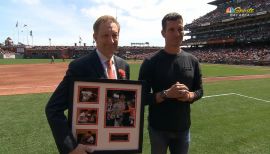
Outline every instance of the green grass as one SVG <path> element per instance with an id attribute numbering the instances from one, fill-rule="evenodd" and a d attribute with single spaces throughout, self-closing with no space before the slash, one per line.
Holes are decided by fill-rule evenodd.
<path id="1" fill-rule="evenodd" d="M 0 134 L 0 153 L 23 153 L 28 154 L 33 153 L 56 153 L 56 147 L 47 123 L 44 112 L 45 105 L 49 98 L 50 94 L 34 94 L 30 95 L 25 95 L 3 96 L 0 97 L 0 110 L 1 114 L 0 123 L 1 127 Z"/>
<path id="2" fill-rule="evenodd" d="M 270 74 L 270 67 L 264 66 L 252 66 L 234 65 L 233 65 L 215 64 L 202 64 L 202 71 L 203 77 L 224 76 L 231 76 L 248 75 L 265 74 Z"/>
<path id="3" fill-rule="evenodd" d="M 270 153 L 270 117 L 270 103 L 236 95 L 223 96 L 207 98 L 202 99 L 192 105 L 192 116 L 191 139 L 190 154 L 214 154 L 218 153 L 227 154 L 266 154 Z M 0 153 L 10 154 L 15 153 L 31 154 L 42 153 L 58 153 L 50 130 L 45 116 L 44 109 L 47 102 L 51 94 L 47 93 L 44 94 L 15 95 L 13 96 L 0 96 L 0 113 L 1 111 L 0 123 L 1 127 L 0 132 Z M 270 79 L 258 79 L 254 80 L 224 81 L 204 84 L 204 88 L 205 96 L 215 95 L 227 93 L 235 93 L 270 101 L 270 97 L 269 93 L 270 89 Z M 234 66 L 224 65 L 208 65 L 203 64 L 203 70 L 204 76 L 223 76 L 236 74 L 244 75 L 251 72 L 255 74 L 264 74 L 269 72 L 269 67 Z M 143 154 L 150 154 L 150 146 L 147 128 L 147 118 L 148 112 L 146 107 L 144 126 L 144 131 Z M 131 64 L 131 79 L 136 80 L 138 75 L 139 68 L 140 64 Z M 231 68 L 239 71 L 230 72 Z"/>
<path id="4" fill-rule="evenodd" d="M 232 154 L 230 153 L 255 154 L 266 154 L 270 152 L 270 137 L 268 132 L 270 131 L 269 125 L 270 121 L 268 117 L 269 117 L 270 113 L 270 104 L 241 97 L 237 96 L 224 96 L 223 97 L 208 99 L 201 101 L 202 104 L 198 105 L 194 105 L 192 112 L 193 125 L 191 130 L 192 134 L 191 153 L 203 153 L 208 154 L 225 153 Z M 230 97 L 229 101 L 228 97 Z"/>
<path id="5" fill-rule="evenodd" d="M 140 68 L 140 64 L 130 64 L 130 79 L 133 80 L 138 80 L 138 75 Z"/>
<path id="6" fill-rule="evenodd" d="M 232 76 L 249 75 L 268 74 L 270 74 L 270 67 L 268 66 L 252 66 L 234 65 L 230 65 L 212 64 L 201 64 L 201 68 L 203 76 L 204 77 L 219 77 Z M 131 69 L 131 79 L 135 79 L 136 80 L 137 78 L 140 66 L 140 64 L 136 64 L 130 63 Z"/>
<path id="7" fill-rule="evenodd" d="M 202 64 L 202 71 L 203 77 L 207 77 L 226 76 L 245 75 L 265 74 L 270 74 L 270 67 L 268 66 L 253 66 L 233 65 L 213 64 Z M 46 63 L 50 63 L 51 59 L 0 59 L 0 65 L 20 64 L 31 64 Z M 131 79 L 137 80 L 138 72 L 139 72 L 140 64 L 141 60 L 133 61 L 135 60 L 129 60 L 128 62 L 130 63 L 131 67 Z M 62 59 L 55 59 L 55 62 L 58 63 L 62 62 Z M 67 58 L 66 62 L 70 62 L 72 60 Z M 136 62 L 136 64 L 133 63 Z"/>
<path id="8" fill-rule="evenodd" d="M 223 96 L 208 98 L 204 98 L 192 105 L 192 126 L 191 133 L 192 131 L 191 153 L 198 154 L 196 153 L 211 154 L 221 153 L 228 154 L 234 153 L 245 154 L 265 154 L 270 153 L 270 131 L 270 121 L 269 117 L 270 113 L 270 96 L 268 93 L 270 90 L 270 79 L 259 79 L 261 80 L 229 81 L 207 84 L 205 84 L 206 95 L 212 95 L 228 93 L 236 93 L 247 96 L 267 100 L 268 102 L 261 101 L 250 98 L 234 95 Z"/>
<path id="9" fill-rule="evenodd" d="M 0 59 L 0 65 L 6 65 L 21 64 L 33 64 L 46 63 L 50 63 L 51 61 L 51 59 Z M 63 62 L 62 59 L 55 59 L 55 63 L 58 63 Z M 69 62 L 72 60 L 70 59 L 65 59 L 65 62 Z"/>
<path id="10" fill-rule="evenodd" d="M 227 153 L 245 154 L 250 153 L 263 154 L 270 153 L 270 121 L 269 117 L 270 113 L 270 103 L 255 100 L 235 95 L 224 96 L 208 98 L 204 98 L 192 105 L 192 121 L 190 154 L 204 153 L 206 154 Z M 0 144 L 0 153 L 23 153 L 27 154 L 36 153 L 57 153 L 56 147 L 44 114 L 44 108 L 51 94 L 33 94 L 29 95 L 0 96 L 0 111 L 2 114 L 0 120 L 1 128 L 0 133 L 1 137 Z M 213 95 L 233 92 L 270 101 L 270 97 L 267 93 L 270 89 L 270 79 L 261 79 L 259 80 L 248 80 L 250 84 L 243 84 L 247 81 L 230 81 L 205 84 L 205 95 Z M 150 146 L 147 129 L 147 110 L 146 108 L 145 116 L 143 154 L 150 154 Z"/>
<path id="11" fill-rule="evenodd" d="M 263 66 L 265 67 L 259 66 L 250 66 L 232 65 L 220 65 L 206 64 L 202 64 L 201 67 L 203 77 L 212 77 L 231 76 L 247 75 L 266 74 L 270 74 L 270 67 Z M 136 80 L 138 79 L 138 73 L 140 68 L 140 64 L 132 64 L 132 63 L 130 64 L 131 70 L 131 79 Z"/>
<path id="12" fill-rule="evenodd" d="M 50 63 L 51 61 L 51 59 L 0 59 L 0 65 L 5 65 L 20 64 L 33 64 L 46 63 Z M 131 63 L 135 63 L 133 62 L 139 63 L 137 62 L 142 62 L 141 60 L 133 61 L 135 60 L 130 60 L 127 62 Z M 56 64 L 58 62 L 63 62 L 62 59 L 55 59 Z M 69 62 L 73 60 L 74 59 L 65 59 L 66 62 Z"/>

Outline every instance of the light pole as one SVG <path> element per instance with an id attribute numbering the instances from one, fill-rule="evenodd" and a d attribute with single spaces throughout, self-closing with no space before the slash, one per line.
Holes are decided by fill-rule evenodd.
<path id="1" fill-rule="evenodd" d="M 79 44 L 81 47 L 82 39 L 79 35 Z"/>
<path id="2" fill-rule="evenodd" d="M 33 33 L 31 29 L 30 34 L 32 41 L 32 47 L 33 45 Z"/>
<path id="3" fill-rule="evenodd" d="M 23 36 L 24 32 L 22 29 L 21 32 L 22 35 L 21 35 L 23 39 L 22 38 L 22 43 L 25 44 L 25 37 Z"/>
<path id="4" fill-rule="evenodd" d="M 51 46 L 51 38 L 49 38 L 49 46 Z"/>
<path id="5" fill-rule="evenodd" d="M 17 31 L 18 35 L 17 33 L 18 37 L 17 44 L 19 44 L 19 24 L 17 19 L 16 25 Z"/>
<path id="6" fill-rule="evenodd" d="M 24 25 L 25 31 L 26 33 L 27 45 L 29 45 L 28 34 L 28 27 L 25 23 Z"/>

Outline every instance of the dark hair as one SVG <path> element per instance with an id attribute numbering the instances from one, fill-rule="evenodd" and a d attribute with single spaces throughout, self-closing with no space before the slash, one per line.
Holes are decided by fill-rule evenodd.
<path id="1" fill-rule="evenodd" d="M 166 28 L 167 21 L 171 20 L 172 21 L 181 20 L 183 23 L 183 19 L 181 15 L 175 12 L 171 12 L 173 13 L 169 13 L 164 16 L 162 20 L 162 30 L 165 30 Z"/>
<path id="2" fill-rule="evenodd" d="M 94 33 L 97 33 L 99 30 L 99 28 L 101 24 L 106 22 L 115 23 L 117 26 L 118 27 L 118 31 L 120 31 L 120 25 L 116 19 L 112 16 L 108 15 L 104 15 L 100 17 L 95 21 L 95 22 L 93 26 Z"/>

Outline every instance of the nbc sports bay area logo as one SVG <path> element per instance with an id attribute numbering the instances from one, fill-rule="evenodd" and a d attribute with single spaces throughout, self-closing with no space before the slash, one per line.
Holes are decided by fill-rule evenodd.
<path id="1" fill-rule="evenodd" d="M 251 8 L 243 9 L 240 7 L 235 7 L 237 8 L 232 7 L 228 7 L 228 9 L 227 7 L 225 13 L 230 15 L 231 16 L 236 16 L 234 17 L 239 16 L 249 16 L 255 13 L 255 9 Z"/>

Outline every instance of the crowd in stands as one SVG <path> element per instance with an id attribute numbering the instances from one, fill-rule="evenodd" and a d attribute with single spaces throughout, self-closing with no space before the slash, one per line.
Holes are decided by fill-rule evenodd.
<path id="1" fill-rule="evenodd" d="M 226 2 L 221 4 L 217 4 L 218 1 L 211 2 L 212 4 L 216 3 L 218 8 L 201 17 L 195 20 L 190 24 L 186 25 L 185 28 L 191 31 L 185 35 L 191 36 L 191 38 L 183 41 L 183 45 L 197 45 L 229 43 L 236 43 L 259 42 L 270 41 L 270 20 L 269 16 L 270 12 L 270 0 L 239 0 L 237 3 L 236 1 L 230 2 Z M 244 10 L 248 10 L 250 8 L 254 9 L 254 13 L 250 13 L 250 15 L 255 15 L 260 12 L 265 12 L 266 14 L 257 18 L 247 18 L 228 23 L 229 24 L 223 24 L 221 23 L 214 26 L 208 26 L 204 27 L 200 26 L 206 23 L 210 24 L 222 21 L 222 20 L 232 18 L 241 18 L 241 16 L 231 16 L 225 13 L 226 8 L 231 7 L 235 8 L 239 7 Z"/>
<path id="2" fill-rule="evenodd" d="M 225 31 L 221 32 L 217 32 L 213 31 L 203 35 L 202 34 L 198 34 L 196 38 L 189 39 L 184 41 L 184 44 L 188 44 L 196 42 L 207 42 L 213 40 L 221 40 L 232 39 L 237 42 L 245 42 L 255 40 L 253 41 L 262 40 L 266 40 L 270 38 L 270 23 L 266 24 L 263 25 L 254 23 L 253 25 L 248 28 L 239 27 L 235 27 L 235 29 L 227 30 L 227 31 L 223 29 Z"/>
<path id="3" fill-rule="evenodd" d="M 14 54 L 15 53 L 13 48 L 0 48 L 0 53 L 1 55 L 8 54 Z"/>
<path id="4" fill-rule="evenodd" d="M 256 15 L 256 13 L 265 11 L 270 12 L 270 1 L 268 0 L 243 0 L 242 2 L 238 3 L 235 2 L 231 3 L 225 3 L 218 5 L 216 9 L 199 18 L 195 20 L 190 24 L 189 24 L 185 27 L 189 28 L 194 27 L 207 23 L 213 23 L 221 21 L 226 19 L 233 18 L 240 18 L 248 16 L 252 16 Z M 254 13 L 241 13 L 237 15 L 231 14 L 226 14 L 226 10 L 228 7 L 232 7 L 234 8 L 239 7 L 244 10 L 247 10 L 251 8 L 254 9 Z"/>
<path id="5" fill-rule="evenodd" d="M 64 49 L 77 50 L 92 50 L 93 48 L 93 46 L 32 46 L 31 49 L 36 50 L 60 50 Z"/>
<path id="6" fill-rule="evenodd" d="M 185 48 L 185 50 L 191 53 L 196 56 L 199 60 L 200 62 L 209 63 L 230 64 L 237 64 L 258 65 L 270 65 L 270 46 L 268 45 L 256 46 L 252 46 L 244 45 L 246 46 L 241 46 L 221 47 L 213 47 L 189 48 Z"/>
<path id="7" fill-rule="evenodd" d="M 259 65 L 270 65 L 270 47 L 267 43 L 263 44 L 254 43 L 256 44 L 250 43 L 252 44 L 226 46 L 222 45 L 216 46 L 192 47 L 186 48 L 188 47 L 183 47 L 184 50 L 194 55 L 198 58 L 200 62 L 207 63 L 235 64 Z M 151 56 L 161 49 L 161 47 L 152 47 L 146 46 L 148 47 L 132 46 L 120 46 L 117 55 L 126 59 L 142 60 L 146 58 Z M 50 55 L 50 52 L 46 52 L 46 50 L 56 50 L 61 51 L 61 49 L 65 49 L 73 52 L 67 52 L 69 53 L 76 54 L 81 53 L 83 57 L 86 54 L 95 48 L 93 46 L 89 47 L 65 46 L 36 46 L 34 47 L 30 48 L 36 52 L 43 51 L 40 53 Z M 0 47 L 0 54 L 15 53 L 15 49 L 10 50 Z M 81 50 L 82 52 L 76 52 Z"/>
<path id="8" fill-rule="evenodd" d="M 4 50 L 0 48 L 0 54 L 4 54 Z"/>
<path id="9" fill-rule="evenodd" d="M 182 48 L 186 51 L 194 55 L 198 58 L 200 62 L 207 63 L 231 64 L 255 65 L 270 65 L 270 46 L 268 45 L 262 44 L 264 45 L 259 45 L 253 44 L 249 45 L 245 45 L 223 46 L 210 47 L 204 46 L 206 47 L 202 47 Z M 126 59 L 138 59 L 142 60 L 155 54 L 160 48 L 153 48 L 153 50 L 147 50 L 149 49 L 135 51 L 133 52 L 120 52 L 119 56 L 120 56 Z"/>
<path id="10" fill-rule="evenodd" d="M 125 59 L 129 59 L 142 60 L 146 57 L 148 57 L 152 55 L 157 51 L 162 48 L 160 47 L 156 47 L 152 46 L 154 47 L 148 46 L 144 47 L 136 46 L 122 46 L 124 47 L 119 47 L 119 53 L 118 51 L 117 55 L 124 58 Z"/>

